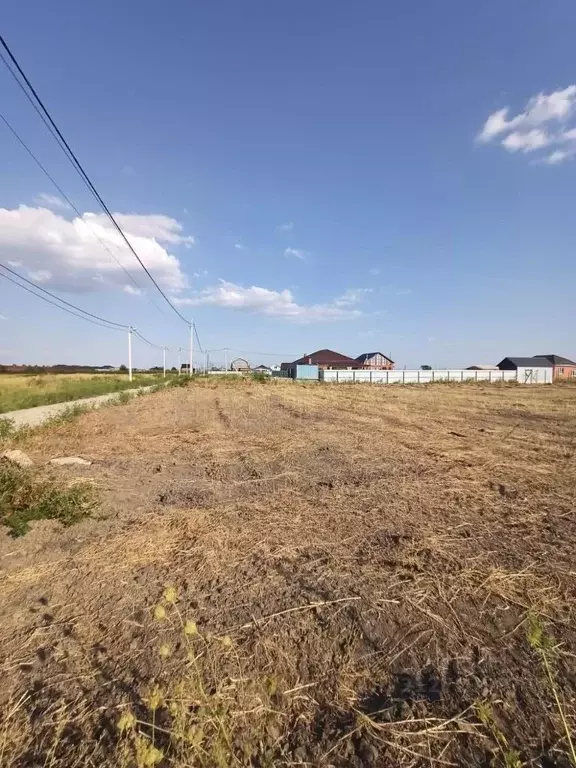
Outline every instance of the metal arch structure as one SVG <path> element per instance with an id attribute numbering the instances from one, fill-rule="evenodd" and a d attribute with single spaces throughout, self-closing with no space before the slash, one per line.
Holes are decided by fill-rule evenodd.
<path id="1" fill-rule="evenodd" d="M 250 363 L 244 358 L 239 357 L 235 359 L 230 363 L 230 370 L 234 371 L 235 370 L 251 370 Z M 245 365 L 237 365 L 242 362 Z"/>

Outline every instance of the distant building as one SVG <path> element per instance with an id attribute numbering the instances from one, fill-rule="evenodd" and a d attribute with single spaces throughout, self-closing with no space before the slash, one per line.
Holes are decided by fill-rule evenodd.
<path id="1" fill-rule="evenodd" d="M 576 362 L 570 360 L 564 357 L 557 355 L 541 355 L 536 356 L 547 360 L 553 365 L 553 378 L 569 378 L 576 377 Z"/>
<path id="2" fill-rule="evenodd" d="M 477 365 L 472 365 L 467 367 L 467 370 L 483 370 L 488 371 L 493 370 L 497 370 L 499 369 L 497 365 L 487 364 L 475 364 Z"/>
<path id="3" fill-rule="evenodd" d="M 231 362 L 230 366 L 230 370 L 240 372 L 249 372 L 251 369 L 249 362 L 245 359 L 241 358 L 237 358 Z"/>
<path id="4" fill-rule="evenodd" d="M 298 359 L 289 364 L 283 363 L 281 367 L 282 370 L 290 370 L 291 366 L 304 365 L 316 365 L 321 369 L 325 370 L 336 369 L 360 369 L 364 366 L 357 360 L 328 349 L 322 349 Z"/>
<path id="5" fill-rule="evenodd" d="M 381 352 L 371 352 L 369 353 L 364 353 L 357 357 L 356 361 L 360 363 L 364 369 L 373 370 L 393 370 L 395 366 L 395 362 Z"/>
<path id="6" fill-rule="evenodd" d="M 502 370 L 516 370 L 518 375 L 518 381 L 521 383 L 552 383 L 553 377 L 553 365 L 549 360 L 544 357 L 506 357 L 498 364 L 498 368 Z"/>
<path id="7" fill-rule="evenodd" d="M 252 371 L 256 373 L 260 373 L 268 375 L 271 375 L 272 371 L 273 370 L 269 367 L 265 365 L 261 364 L 251 369 Z"/>

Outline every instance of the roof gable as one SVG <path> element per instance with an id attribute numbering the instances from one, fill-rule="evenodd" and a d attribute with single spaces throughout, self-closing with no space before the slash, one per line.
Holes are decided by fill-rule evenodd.
<path id="1" fill-rule="evenodd" d="M 538 357 L 534 356 L 532 357 L 505 357 L 498 365 L 499 369 L 504 363 L 509 363 L 517 367 L 552 367 L 552 363 L 544 357 Z"/>
<path id="2" fill-rule="evenodd" d="M 363 363 L 377 355 L 380 355 L 391 363 L 395 362 L 382 352 L 369 352 L 367 353 L 363 353 L 356 358 L 357 361 Z"/>
<path id="3" fill-rule="evenodd" d="M 357 363 L 357 361 L 351 358 L 329 349 L 324 349 L 305 355 L 293 363 L 295 364 L 343 364 L 349 366 Z"/>
<path id="4" fill-rule="evenodd" d="M 553 355 L 541 355 L 535 356 L 543 358 L 547 360 L 551 363 L 556 366 L 560 366 L 564 365 L 569 366 L 576 366 L 576 362 L 572 361 L 567 358 L 557 355 L 551 354 Z"/>

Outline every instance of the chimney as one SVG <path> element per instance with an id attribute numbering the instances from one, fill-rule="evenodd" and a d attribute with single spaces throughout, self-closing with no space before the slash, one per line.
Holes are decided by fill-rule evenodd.
<path id="1" fill-rule="evenodd" d="M 308 356 L 308 364 L 311 364 L 312 360 L 311 362 L 311 358 L 312 357 Z"/>

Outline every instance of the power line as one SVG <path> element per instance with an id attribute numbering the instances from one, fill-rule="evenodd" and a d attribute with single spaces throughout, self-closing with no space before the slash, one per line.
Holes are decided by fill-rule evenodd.
<path id="1" fill-rule="evenodd" d="M 250 350 L 242 350 L 240 349 L 224 348 L 228 351 L 246 354 L 263 356 L 284 357 L 296 357 L 295 353 L 271 352 L 266 352 Z M 213 350 L 216 351 L 225 351 L 223 350 Z"/>
<path id="2" fill-rule="evenodd" d="M 202 347 L 197 331 L 196 326 L 197 325 L 193 324 L 193 328 L 196 340 L 198 344 L 199 349 L 201 353 L 205 353 L 207 351 L 202 348 Z"/>
<path id="3" fill-rule="evenodd" d="M 158 345 L 152 342 L 143 336 L 136 328 L 132 328 L 133 335 L 135 335 L 152 348 L 160 350 L 164 349 L 169 350 L 169 348 Z"/>
<path id="4" fill-rule="evenodd" d="M 125 330 L 128 328 L 109 325 L 105 325 L 104 323 L 91 319 L 86 316 L 73 311 L 49 299 L 19 283 L 15 280 L 7 275 L 0 273 L 0 276 L 16 285 L 20 288 L 30 293 L 40 299 L 70 314 L 80 318 L 86 321 L 111 330 Z"/>
<path id="5" fill-rule="evenodd" d="M 126 269 L 98 235 L 92 229 L 84 216 L 74 204 L 28 146 L 13 127 L 4 115 L 0 112 L 0 118 L 9 130 L 38 166 L 50 181 L 59 193 L 86 225 L 88 229 L 100 243 L 140 292 L 142 290 L 140 286 L 132 275 Z M 147 299 L 161 312 L 163 312 L 148 295 L 144 292 Z M 4 61 L 4 57 L 0 54 L 0 58 Z"/>
<path id="6" fill-rule="evenodd" d="M 14 275 L 20 280 L 32 286 L 43 293 L 81 313 L 101 322 L 120 329 L 129 329 L 127 325 L 114 322 L 93 314 L 57 296 L 49 291 L 24 277 L 9 267 L 1 263 L 0 262 L 0 267 Z"/>
<path id="7" fill-rule="evenodd" d="M 189 325 L 189 321 L 176 308 L 158 284 L 133 247 L 120 227 L 67 142 L 28 78 L 22 69 L 3 37 L 0 34 L 0 42 L 13 64 L 33 95 L 35 100 L 59 138 L 59 145 L 103 209 L 109 219 L 141 266 L 157 289 L 173 311 L 182 321 Z M 10 71 L 15 76 L 11 68 L 4 57 L 1 58 Z M 55 132 L 51 131 L 52 136 Z"/>

